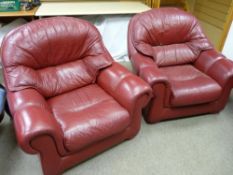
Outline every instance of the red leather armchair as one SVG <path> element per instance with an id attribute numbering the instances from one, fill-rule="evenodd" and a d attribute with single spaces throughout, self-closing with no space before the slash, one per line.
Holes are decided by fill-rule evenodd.
<path id="1" fill-rule="evenodd" d="M 136 135 L 140 128 L 141 109 L 149 100 L 151 93 L 151 88 L 142 80 L 128 71 L 117 63 L 113 62 L 112 58 L 104 47 L 99 33 L 95 27 L 86 21 L 67 17 L 57 17 L 33 21 L 12 31 L 4 38 L 2 49 L 3 68 L 9 106 L 13 119 L 16 134 L 18 142 L 24 151 L 32 154 L 39 153 L 44 174 L 49 175 L 59 174 L 68 168 L 127 139 L 129 139 Z"/>
<path id="2" fill-rule="evenodd" d="M 153 91 L 153 97 L 144 112 L 146 121 L 152 123 L 164 120 L 180 117 L 189 116 L 206 113 L 214 113 L 223 109 L 228 99 L 233 84 L 233 63 L 215 50 L 203 33 L 196 18 L 190 14 L 176 8 L 163 8 L 159 9 L 154 9 L 134 16 L 130 22 L 128 34 L 128 51 L 136 73 L 147 82 L 149 83 Z"/>

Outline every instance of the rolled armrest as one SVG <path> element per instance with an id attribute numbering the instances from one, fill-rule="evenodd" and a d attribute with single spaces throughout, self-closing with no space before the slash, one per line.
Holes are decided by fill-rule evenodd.
<path id="1" fill-rule="evenodd" d="M 225 57 L 225 56 L 219 53 L 214 50 L 208 50 L 202 52 L 199 57 L 195 63 L 195 66 L 200 70 L 215 80 L 223 87 L 225 87 L 226 83 L 229 81 L 233 81 L 233 62 Z"/>
<path id="2" fill-rule="evenodd" d="M 14 124 L 17 138 L 18 142 L 24 151 L 32 154 L 38 152 L 32 148 L 31 145 L 31 141 L 34 139 L 38 138 L 39 136 L 46 135 L 52 138 L 58 145 L 62 143 L 62 133 L 57 125 L 58 124 L 54 122 L 53 117 L 51 113 L 45 109 L 37 106 L 29 106 L 17 111 L 13 117 L 14 117 Z"/>
<path id="3" fill-rule="evenodd" d="M 43 98 L 36 90 L 30 89 L 26 89 L 21 91 L 15 92 L 9 92 L 8 96 L 10 100 L 9 104 L 13 111 L 12 115 L 18 142 L 24 151 L 32 154 L 38 152 L 31 147 L 31 141 L 40 137 L 38 136 L 46 135 L 52 138 L 57 144 L 59 150 L 63 150 L 62 146 L 61 146 L 63 142 L 62 139 L 63 138 L 61 129 L 60 127 L 54 118 L 51 111 L 50 111 L 46 101 Z"/>
<path id="4" fill-rule="evenodd" d="M 160 72 L 158 68 L 150 66 L 151 67 L 145 67 L 140 71 L 139 76 L 143 79 L 148 83 L 149 83 L 152 88 L 155 84 L 160 83 L 164 84 L 169 87 L 170 87 L 170 84 L 168 80 L 167 76 L 166 76 Z"/>
<path id="5" fill-rule="evenodd" d="M 135 111 L 135 106 L 138 100 L 145 100 L 139 104 L 143 104 L 142 108 L 143 107 L 147 104 L 150 99 L 152 91 L 148 84 L 138 77 L 134 75 L 125 68 L 119 64 L 114 62 L 111 67 L 102 70 L 97 80 L 97 83 L 106 91 L 112 96 L 124 107 L 128 110 L 131 115 Z"/>
<path id="6" fill-rule="evenodd" d="M 26 89 L 22 90 L 14 92 L 8 91 L 7 94 L 7 98 L 11 114 L 12 114 L 13 117 L 15 112 L 28 106 L 38 106 L 44 108 L 45 108 L 48 110 L 50 110 L 48 105 L 43 96 L 35 90 L 33 89 Z"/>
<path id="7" fill-rule="evenodd" d="M 169 86 L 170 85 L 168 80 L 166 76 L 160 72 L 157 66 L 153 60 L 151 58 L 138 53 L 137 53 L 132 56 L 132 62 L 134 66 L 137 70 L 137 74 L 148 83 L 149 83 L 151 87 L 153 87 L 155 83 L 163 83 L 167 86 Z"/>
<path id="8" fill-rule="evenodd" d="M 134 69 L 135 69 L 137 74 L 139 74 L 142 69 L 146 67 L 149 67 L 156 66 L 155 62 L 149 57 L 141 54 L 140 53 L 136 53 L 130 57 L 131 59 L 132 65 L 133 63 Z"/>

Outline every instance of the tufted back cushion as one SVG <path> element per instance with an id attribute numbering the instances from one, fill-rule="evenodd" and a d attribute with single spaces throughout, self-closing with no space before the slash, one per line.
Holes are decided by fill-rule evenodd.
<path id="1" fill-rule="evenodd" d="M 40 93 L 46 97 L 54 96 L 86 85 L 94 82 L 99 70 L 111 65 L 112 61 L 111 57 L 104 47 L 99 33 L 95 27 L 86 21 L 69 17 L 56 17 L 52 18 L 48 18 L 31 22 L 10 32 L 4 39 L 2 47 L 2 53 L 3 65 L 7 87 L 11 91 L 16 91 L 27 88 L 36 88 Z"/>
<path id="2" fill-rule="evenodd" d="M 158 66 L 168 66 L 180 64 L 191 63 L 195 61 L 202 50 L 212 49 L 212 46 L 208 40 L 203 33 L 201 27 L 200 27 L 196 18 L 190 14 L 179 9 L 175 8 L 161 8 L 159 9 L 155 9 L 136 15 L 133 26 L 135 30 L 132 34 L 132 42 L 137 51 L 143 54 L 148 56 L 153 57 Z"/>

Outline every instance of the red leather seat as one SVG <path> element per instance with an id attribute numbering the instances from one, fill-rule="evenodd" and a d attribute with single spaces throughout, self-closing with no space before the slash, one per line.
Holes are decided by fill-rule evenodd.
<path id="1" fill-rule="evenodd" d="M 220 85 L 214 81 L 214 80 L 191 65 L 184 65 L 180 66 L 170 66 L 162 68 L 161 69 L 162 74 L 164 74 L 167 78 L 170 83 L 171 87 L 171 91 L 172 95 L 170 99 L 170 105 L 173 107 L 186 106 L 198 104 L 211 102 L 218 99 L 222 92 L 222 89 Z"/>
<path id="2" fill-rule="evenodd" d="M 128 46 L 129 54 L 135 70 L 138 75 L 151 85 L 153 92 L 153 97 L 145 111 L 145 117 L 146 121 L 151 123 L 169 119 L 206 113 L 214 113 L 219 111 L 224 108 L 231 90 L 233 81 L 233 63 L 215 50 L 209 41 L 203 33 L 201 28 L 196 18 L 188 13 L 176 8 L 161 8 L 151 10 L 137 15 L 132 18 L 129 25 L 128 40 Z"/>
<path id="3" fill-rule="evenodd" d="M 119 133 L 129 126 L 131 121 L 131 118 L 128 112 L 118 103 L 100 87 L 94 84 L 57 96 L 51 98 L 47 101 L 53 113 L 56 120 L 60 125 L 64 134 L 64 144 L 70 152 L 74 152 L 86 147 L 98 141 Z"/>
<path id="4" fill-rule="evenodd" d="M 124 67 L 113 61 L 110 55 L 104 47 L 99 33 L 95 27 L 86 21 L 67 17 L 56 17 L 33 21 L 12 31 L 6 36 L 3 42 L 2 49 L 3 68 L 9 106 L 13 118 L 17 139 L 23 150 L 32 154 L 36 153 L 40 154 L 44 174 L 51 175 L 59 174 L 68 168 L 127 139 L 129 139 L 136 135 L 140 128 L 141 109 L 148 102 L 151 95 L 151 88 L 142 80 L 128 71 Z"/>

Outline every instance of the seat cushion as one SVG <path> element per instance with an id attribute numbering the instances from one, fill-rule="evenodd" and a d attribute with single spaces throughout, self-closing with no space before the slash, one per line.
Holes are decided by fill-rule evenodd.
<path id="1" fill-rule="evenodd" d="M 206 103 L 211 102 L 218 99 L 221 95 L 222 89 L 218 83 L 210 77 L 206 75 L 191 65 L 183 65 L 181 66 L 174 66 L 161 68 L 161 70 L 168 78 L 171 85 L 172 96 L 170 100 L 171 106 L 177 107 L 182 106 L 192 105 Z"/>
<path id="2" fill-rule="evenodd" d="M 161 67 L 165 66 L 169 66 L 185 64 L 192 63 L 196 60 L 200 52 L 201 51 L 195 51 L 197 52 L 192 51 L 191 46 L 190 48 L 191 43 L 187 43 L 189 42 L 185 43 L 173 44 L 169 45 L 152 47 L 153 53 L 153 58 L 157 66 Z"/>
<path id="3" fill-rule="evenodd" d="M 48 102 L 58 123 L 59 123 L 64 133 L 64 143 L 66 148 L 70 151 L 76 151 L 88 146 L 113 135 L 121 132 L 129 126 L 130 121 L 130 117 L 128 112 L 121 106 L 110 96 L 102 89 L 96 84 L 92 84 L 78 89 L 65 94 L 60 95 L 52 98 L 48 100 Z"/>

